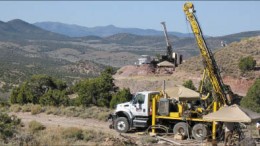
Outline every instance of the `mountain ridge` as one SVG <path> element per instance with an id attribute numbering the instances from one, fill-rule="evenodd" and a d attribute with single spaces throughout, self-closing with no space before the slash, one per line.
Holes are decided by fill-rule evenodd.
<path id="1" fill-rule="evenodd" d="M 59 34 L 48 31 L 40 28 L 34 25 L 24 21 L 20 19 L 14 19 L 6 22 L 0 21 L 0 40 L 21 40 L 30 39 L 35 40 L 39 39 L 52 40 L 52 39 L 59 40 L 64 40 L 69 38 L 69 37 Z"/>
<path id="2" fill-rule="evenodd" d="M 75 24 L 68 24 L 57 22 L 51 22 L 49 21 L 45 22 L 37 22 L 33 24 L 43 29 L 45 29 L 49 31 L 58 33 L 72 37 L 81 37 L 90 35 L 94 35 L 102 37 L 105 37 L 113 35 L 119 33 L 129 33 L 137 35 L 142 35 L 146 36 L 153 35 L 157 35 L 164 36 L 163 31 L 156 30 L 152 29 L 130 28 L 116 27 L 118 26 L 112 25 L 103 26 L 89 27 L 82 26 Z M 171 35 L 174 35 L 178 37 L 190 37 L 190 34 L 186 33 L 176 32 L 167 32 Z"/>

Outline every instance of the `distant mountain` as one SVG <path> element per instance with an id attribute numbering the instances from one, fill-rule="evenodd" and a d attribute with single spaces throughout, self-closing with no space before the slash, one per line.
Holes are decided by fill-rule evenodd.
<path id="1" fill-rule="evenodd" d="M 80 37 L 92 35 L 97 36 L 104 37 L 109 36 L 120 33 L 128 33 L 138 35 L 146 36 L 163 35 L 163 32 L 161 31 L 150 29 L 130 28 L 123 28 L 117 27 L 113 25 L 103 26 L 91 27 L 93 28 L 76 25 L 67 24 L 56 22 L 36 22 L 38 23 L 34 23 L 34 25 L 46 30 L 57 33 L 73 37 Z M 167 32 L 171 35 L 174 35 L 178 37 L 190 37 L 191 35 L 189 34 L 177 32 Z"/>
<path id="2" fill-rule="evenodd" d="M 165 39 L 164 36 L 143 36 L 124 33 L 119 33 L 121 34 L 116 34 L 111 36 L 105 37 L 103 38 L 108 42 L 109 42 L 126 46 L 135 46 L 139 47 L 142 46 L 146 46 L 151 49 L 152 48 L 157 48 L 166 49 Z M 217 49 L 222 48 L 221 43 L 221 41 L 223 41 L 228 45 L 234 42 L 237 42 L 247 38 L 256 36 L 260 36 L 260 31 L 249 31 L 247 32 L 243 32 L 224 36 L 214 37 L 207 37 L 205 38 L 207 45 L 210 49 L 214 51 Z M 184 55 L 184 58 L 188 58 L 192 56 L 200 54 L 199 53 L 199 49 L 197 49 L 197 44 L 195 40 L 196 39 L 192 37 L 184 38 L 179 38 L 175 36 L 170 35 L 169 37 L 174 51 L 176 51 Z"/>
<path id="3" fill-rule="evenodd" d="M 155 36 L 157 35 L 149 36 L 145 36 L 137 35 L 126 33 L 118 33 L 120 34 L 111 35 L 113 36 L 104 37 L 104 39 L 110 42 L 125 45 L 143 45 L 152 46 L 150 45 L 157 46 L 161 46 L 166 45 L 164 36 Z M 171 35 L 169 35 L 169 38 L 171 42 L 178 40 L 179 40 L 179 38 L 175 36 Z"/>
<path id="4" fill-rule="evenodd" d="M 31 39 L 35 40 L 38 39 L 50 40 L 52 39 L 59 40 L 63 39 L 67 39 L 69 37 L 59 34 L 44 30 L 40 28 L 35 26 L 36 25 L 31 24 L 19 19 L 15 19 L 7 22 L 4 22 L 0 21 L 0 40 L 12 40 Z"/>

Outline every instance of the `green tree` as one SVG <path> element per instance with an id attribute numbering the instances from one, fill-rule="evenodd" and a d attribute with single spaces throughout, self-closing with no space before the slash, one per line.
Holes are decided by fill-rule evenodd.
<path id="1" fill-rule="evenodd" d="M 188 80 L 184 82 L 183 85 L 184 87 L 194 90 L 196 90 L 196 88 L 193 83 L 192 80 Z"/>
<path id="2" fill-rule="evenodd" d="M 246 97 L 242 98 L 241 103 L 240 101 L 241 106 L 245 107 L 253 111 L 260 113 L 260 105 L 259 107 L 260 103 L 260 79 L 259 77 L 249 89 L 247 93 Z"/>
<path id="3" fill-rule="evenodd" d="M 253 70 L 255 68 L 256 64 L 256 62 L 252 56 L 248 56 L 248 57 L 241 58 L 239 61 L 239 68 L 243 73 L 247 71 Z"/>
<path id="4" fill-rule="evenodd" d="M 54 89 L 56 90 L 50 90 L 45 94 L 41 97 L 39 103 L 43 105 L 50 105 L 55 106 L 64 105 L 66 105 L 64 106 L 69 105 L 69 99 L 67 95 L 66 96 L 66 91 L 64 90 L 60 90 Z"/>
<path id="5" fill-rule="evenodd" d="M 48 105 L 57 105 L 64 104 L 67 102 L 68 98 L 65 94 L 67 86 L 66 83 L 60 80 L 51 77 L 46 75 L 33 75 L 29 80 L 24 82 L 20 86 L 13 89 L 10 98 L 10 102 L 13 103 L 25 104 L 28 103 L 39 104 L 41 100 L 41 104 Z"/>
<path id="6" fill-rule="evenodd" d="M 105 106 L 109 107 L 109 104 L 112 97 L 112 93 L 114 93 L 117 89 L 114 84 L 112 74 L 116 72 L 111 68 L 107 68 L 106 70 L 102 72 L 100 76 L 95 78 L 87 79 L 80 82 L 73 87 L 73 90 L 78 93 L 79 96 L 78 97 L 75 102 L 78 105 L 82 105 L 86 106 L 91 104 L 99 106 Z"/>
<path id="7" fill-rule="evenodd" d="M 126 88 L 119 90 L 117 93 L 113 94 L 112 98 L 110 102 L 110 108 L 115 108 L 117 104 L 122 103 L 128 101 L 130 101 L 132 97 L 132 93 L 131 95 L 130 90 L 129 88 L 125 89 Z"/>
<path id="8" fill-rule="evenodd" d="M 96 79 L 88 79 L 84 80 L 75 85 L 74 90 L 74 91 L 78 93 L 79 96 L 77 97 L 76 102 L 77 105 L 82 105 L 86 106 L 90 104 L 94 104 L 96 103 L 97 89 L 96 83 Z"/>

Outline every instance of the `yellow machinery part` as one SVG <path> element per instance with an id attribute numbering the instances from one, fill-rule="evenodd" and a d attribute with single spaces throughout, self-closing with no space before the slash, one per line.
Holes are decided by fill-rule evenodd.
<path id="1" fill-rule="evenodd" d="M 193 32 L 202 57 L 205 71 L 210 80 L 210 81 L 217 96 L 217 97 L 221 99 L 219 102 L 223 102 L 221 103 L 225 105 L 230 101 L 227 101 L 226 95 L 224 89 L 224 85 L 221 77 L 220 76 L 217 64 L 216 63 L 212 53 L 207 47 L 206 43 L 203 37 L 202 32 L 200 28 L 199 24 L 194 14 L 194 7 L 192 3 L 190 2 L 186 2 L 184 5 L 183 10 L 187 17 L 187 20 L 190 22 L 191 28 Z"/>
<path id="2" fill-rule="evenodd" d="M 152 101 L 152 127 L 153 127 L 156 125 L 156 98 L 153 98 Z M 152 131 L 152 133 L 155 133 L 155 129 L 153 128 Z"/>

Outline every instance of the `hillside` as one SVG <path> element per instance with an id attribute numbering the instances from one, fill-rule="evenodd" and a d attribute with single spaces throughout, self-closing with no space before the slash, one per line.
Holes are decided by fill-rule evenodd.
<path id="1" fill-rule="evenodd" d="M 154 55 L 161 53 L 165 53 L 166 47 L 165 40 L 164 36 L 142 36 L 124 33 L 119 33 L 121 34 L 116 34 L 111 36 L 105 37 L 103 38 L 109 42 L 120 44 L 126 46 L 135 46 L 129 51 L 134 51 L 134 49 L 137 49 L 142 52 L 146 52 L 147 53 L 145 54 Z M 171 44 L 172 42 L 173 50 L 175 51 L 182 54 L 185 59 L 199 54 L 199 50 L 197 47 L 196 41 L 191 34 L 190 37 L 184 38 L 180 38 L 175 36 L 169 35 Z M 259 36 L 260 35 L 260 31 L 252 31 L 248 32 L 243 32 L 224 36 L 214 37 L 206 37 L 205 39 L 207 44 L 209 48 L 213 50 L 213 51 L 218 49 L 221 48 L 221 41 L 225 41 L 228 44 L 245 39 L 249 37 Z"/>
<path id="2" fill-rule="evenodd" d="M 7 92 L 13 87 L 34 75 L 35 74 L 45 74 L 65 80 L 72 84 L 74 80 L 79 80 L 77 79 L 96 76 L 105 68 L 105 66 L 92 62 L 87 61 L 75 62 L 76 63 L 53 57 L 52 57 L 44 53 L 40 52 L 41 47 L 32 44 L 23 46 L 19 44 L 15 43 L 7 42 L 0 42 L 0 92 Z M 3 96 L 1 93 L 0 96 Z M 8 96 L 7 94 L 4 96 Z"/>
<path id="3" fill-rule="evenodd" d="M 162 36 L 164 32 L 160 31 L 151 29 L 129 28 L 123 28 L 117 27 L 113 25 L 102 26 L 92 27 L 86 27 L 78 25 L 71 24 L 67 24 L 56 22 L 36 22 L 38 23 L 34 23 L 34 25 L 46 30 L 57 33 L 73 37 L 80 37 L 92 35 L 104 37 L 112 35 L 119 33 L 128 33 L 136 35 L 141 35 L 145 36 L 156 35 Z M 187 37 L 190 35 L 189 34 L 177 32 L 169 32 L 169 34 L 174 35 L 178 37 Z"/>
<path id="4" fill-rule="evenodd" d="M 257 77 L 260 77 L 260 72 L 259 68 L 260 64 L 260 36 L 256 36 L 258 37 L 247 38 L 249 39 L 243 39 L 242 41 L 238 42 L 234 42 L 230 44 L 226 47 L 219 50 L 214 53 L 215 58 L 220 70 L 224 83 L 230 85 L 233 91 L 234 92 L 243 96 L 245 96 L 247 92 L 247 91 Z M 187 60 L 181 65 L 175 70 L 177 70 L 176 74 L 190 74 L 185 77 L 191 76 L 200 75 L 202 74 L 203 67 L 201 62 L 201 58 L 200 56 L 196 56 L 191 58 Z M 256 61 L 257 61 L 257 65 L 254 71 L 251 71 L 244 74 L 242 74 L 238 67 L 239 59 L 248 56 L 253 56 Z M 197 85 L 202 77 L 197 78 L 189 77 L 189 79 L 192 79 Z M 181 78 L 184 76 L 180 75 L 179 77 Z"/>
<path id="5" fill-rule="evenodd" d="M 21 20 L 14 20 L 7 22 L 0 22 L 0 34 L 1 66 L 0 87 L 1 87 L 10 83 L 16 84 L 36 73 L 44 73 L 63 78 L 67 80 L 73 80 L 81 77 L 94 76 L 100 72 L 104 67 L 104 65 L 119 67 L 136 64 L 139 55 L 146 54 L 155 56 L 157 54 L 164 54 L 166 49 L 165 40 L 163 36 L 144 36 L 122 33 L 106 37 L 90 36 L 71 38 L 60 35 L 43 30 L 35 26 Z M 225 52 L 219 55 L 222 59 L 218 59 L 218 53 L 216 53 L 217 61 L 222 63 L 223 65 L 219 63 L 223 73 L 228 75 L 237 76 L 236 63 L 239 57 L 255 52 L 252 48 L 259 49 L 257 45 L 255 46 L 257 38 L 251 39 L 247 39 L 247 37 L 252 36 L 259 35 L 260 31 L 255 31 L 253 32 L 245 32 L 219 37 L 212 37 L 206 38 L 209 47 L 216 52 L 220 47 L 220 41 L 223 40 L 227 41 L 228 46 L 223 49 L 224 50 L 230 50 L 234 52 Z M 171 35 L 170 36 L 170 40 L 173 45 L 174 50 L 184 55 L 185 59 L 195 55 L 199 54 L 194 38 L 181 38 Z M 195 60 L 191 59 L 179 67 L 180 71 L 200 73 L 199 59 L 195 57 Z M 235 49 L 240 49 L 248 50 L 241 53 Z M 250 77 L 254 77 L 254 72 L 246 76 Z M 232 42 L 242 40 L 243 41 L 238 43 Z M 233 55 L 232 60 L 228 58 Z M 256 54 L 255 57 L 260 56 Z"/>
<path id="6" fill-rule="evenodd" d="M 6 22 L 4 22 L 0 21 L 0 40 L 13 40 L 11 41 L 28 39 L 37 40 L 41 39 L 48 40 L 53 40 L 51 39 L 60 40 L 64 40 L 69 38 L 66 36 L 48 31 L 42 29 L 26 22 L 22 20 L 18 19 L 16 19 Z"/>
<path id="7" fill-rule="evenodd" d="M 260 77 L 260 72 L 259 68 L 260 64 L 260 36 L 244 39 L 239 42 L 234 42 L 225 47 L 220 49 L 214 53 L 216 61 L 220 69 L 223 80 L 225 84 L 230 85 L 233 92 L 240 95 L 245 96 L 249 88 L 254 82 L 255 78 Z M 199 56 L 188 58 L 183 64 L 178 66 L 173 74 L 169 75 L 156 74 L 149 69 L 144 66 L 125 66 L 120 69 L 115 76 L 116 82 L 115 82 L 118 86 L 131 89 L 131 91 L 136 92 L 142 90 L 160 90 L 164 79 L 166 82 L 166 88 L 170 88 L 175 85 L 179 85 L 183 84 L 186 80 L 192 80 L 197 88 L 202 78 L 203 67 L 201 61 L 201 57 Z M 257 66 L 255 70 L 242 75 L 238 67 L 239 58 L 248 56 L 252 55 L 257 62 Z"/>
<path id="8" fill-rule="evenodd" d="M 239 59 L 243 57 L 250 56 L 250 55 L 254 57 L 254 58 L 257 62 L 257 66 L 260 66 L 260 54 L 259 56 L 260 50 L 260 36 L 256 37 L 253 37 L 246 39 L 241 40 L 243 41 L 238 42 L 234 42 L 223 48 L 215 52 L 214 55 L 218 65 L 223 75 L 227 75 L 237 77 L 241 76 L 241 73 L 238 67 Z M 201 72 L 203 68 L 201 61 L 201 57 L 200 56 L 196 56 L 186 60 L 183 64 L 178 67 L 178 70 L 180 70 L 192 72 Z M 258 70 L 255 70 L 255 71 L 248 74 L 247 77 L 253 78 L 258 76 L 260 75 Z"/>

